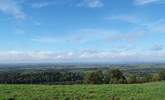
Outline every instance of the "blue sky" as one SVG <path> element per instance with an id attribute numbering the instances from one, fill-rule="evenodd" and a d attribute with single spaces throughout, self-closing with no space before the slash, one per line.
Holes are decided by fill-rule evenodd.
<path id="1" fill-rule="evenodd" d="M 129 62 L 165 62 L 165 52 L 164 48 L 165 44 L 165 12 L 164 14 L 165 6 L 165 0 L 0 0 L 0 62 L 110 62 L 114 63 Z"/>

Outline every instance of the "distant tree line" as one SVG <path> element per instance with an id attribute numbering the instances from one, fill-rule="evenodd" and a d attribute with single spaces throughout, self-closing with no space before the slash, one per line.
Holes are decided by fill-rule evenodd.
<path id="1" fill-rule="evenodd" d="M 41 71 L 43 72 L 38 72 L 24 73 L 18 72 L 20 73 L 16 72 L 6 72 L 0 73 L 0 83 L 17 84 L 75 84 L 82 83 L 83 77 L 84 76 L 80 73 L 76 72 L 68 72 L 62 71 L 56 72 L 56 71 L 47 72 Z"/>
<path id="2" fill-rule="evenodd" d="M 109 70 L 103 73 L 101 70 L 98 70 L 94 72 L 87 73 L 84 79 L 85 83 L 90 84 L 127 84 L 142 83 L 150 82 L 163 81 L 165 80 L 165 70 L 161 70 L 160 72 L 152 74 L 148 74 L 140 76 L 135 74 L 129 75 L 127 76 L 123 74 L 123 72 L 118 69 L 112 69 L 114 70 Z"/>
<path id="3" fill-rule="evenodd" d="M 124 74 L 121 70 L 117 69 L 113 69 L 105 71 L 99 70 L 98 70 L 90 72 L 81 72 L 57 71 L 52 71 L 30 72 L 26 73 L 22 72 L 0 72 L 0 83 L 3 84 L 126 84 L 143 83 L 148 82 L 161 81 L 165 80 L 165 70 L 161 70 L 161 71 L 157 73 L 140 76 L 132 74 L 133 75 L 124 75 Z"/>

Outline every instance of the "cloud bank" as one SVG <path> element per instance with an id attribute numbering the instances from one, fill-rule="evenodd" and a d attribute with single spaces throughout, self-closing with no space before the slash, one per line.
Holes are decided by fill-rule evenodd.
<path id="1" fill-rule="evenodd" d="M 42 51 L 36 52 L 38 51 L 32 52 L 24 52 L 14 51 L 0 52 L 0 62 L 75 62 L 73 61 L 80 62 L 112 62 L 110 63 L 116 62 L 120 63 L 131 62 L 150 62 L 155 61 L 153 62 L 160 61 L 165 61 L 165 51 L 161 50 L 158 51 L 160 52 L 153 51 L 141 52 L 129 51 L 131 50 L 123 51 L 123 50 L 115 52 L 116 51 L 106 51 L 88 50 L 82 50 L 84 51 L 74 52 L 40 52 Z"/>

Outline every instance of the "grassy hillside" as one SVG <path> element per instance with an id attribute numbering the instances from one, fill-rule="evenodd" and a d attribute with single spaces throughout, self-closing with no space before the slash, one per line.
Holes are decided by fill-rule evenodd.
<path id="1" fill-rule="evenodd" d="M 144 84 L 124 85 L 64 85 L 66 86 L 58 85 L 0 85 L 0 100 L 112 100 L 113 96 L 118 99 L 114 99 L 116 100 L 165 100 L 165 82 L 162 82 L 158 83 L 150 83 Z"/>

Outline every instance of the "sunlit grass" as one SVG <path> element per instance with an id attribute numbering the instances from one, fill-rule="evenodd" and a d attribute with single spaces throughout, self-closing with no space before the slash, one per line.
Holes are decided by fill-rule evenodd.
<path id="1" fill-rule="evenodd" d="M 0 85 L 0 100 L 6 100 L 10 99 L 19 100 L 112 100 L 113 97 L 118 99 L 115 100 L 165 100 L 165 82 L 159 82 L 157 83 L 135 84 L 129 84 L 131 85 L 126 84 L 118 85 Z"/>

